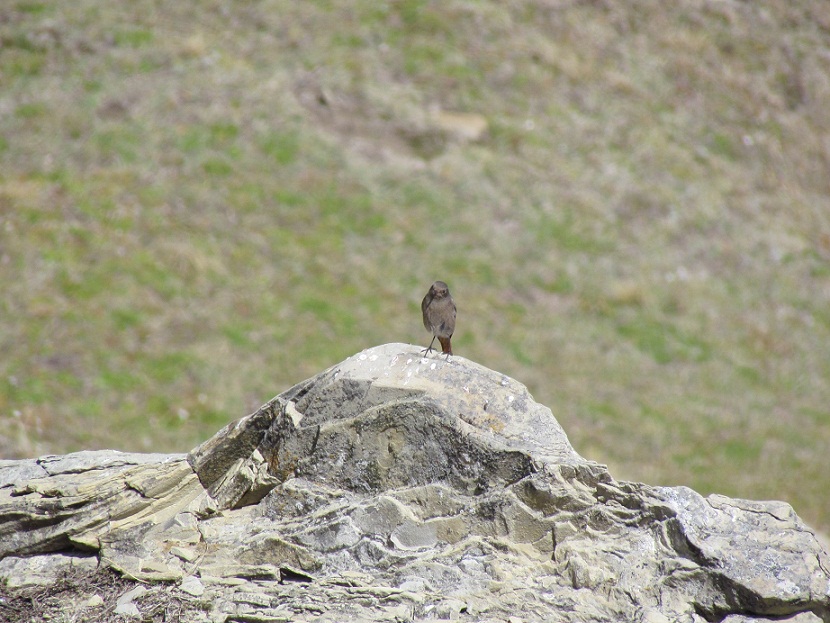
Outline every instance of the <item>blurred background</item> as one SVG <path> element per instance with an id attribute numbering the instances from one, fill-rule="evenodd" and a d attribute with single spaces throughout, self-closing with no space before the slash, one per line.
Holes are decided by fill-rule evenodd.
<path id="1" fill-rule="evenodd" d="M 367 347 L 395 341 L 428 344 L 418 305 L 434 279 L 446 280 L 458 305 L 455 353 L 516 378 L 554 412 L 579 454 L 609 466 L 614 477 L 747 498 L 787 500 L 810 525 L 830 532 L 830 18 L 825 0 L 631 2 L 543 0 L 476 2 L 450 0 L 342 1 L 8 0 L 0 9 L 0 459 L 91 449 L 183 452 L 289 387 Z"/>

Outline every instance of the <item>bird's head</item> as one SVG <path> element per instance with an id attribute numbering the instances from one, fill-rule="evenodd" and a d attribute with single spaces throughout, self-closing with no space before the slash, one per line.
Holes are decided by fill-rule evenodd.
<path id="1" fill-rule="evenodd" d="M 449 290 L 447 284 L 442 281 L 437 281 L 432 284 L 431 289 L 432 294 L 434 298 L 441 298 L 445 297 L 449 295 Z"/>

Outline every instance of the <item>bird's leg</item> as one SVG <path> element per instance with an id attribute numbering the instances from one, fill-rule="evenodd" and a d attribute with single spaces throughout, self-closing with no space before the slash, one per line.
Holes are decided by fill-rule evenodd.
<path id="1" fill-rule="evenodd" d="M 433 335 L 433 338 L 429 346 L 425 349 L 421 351 L 421 355 L 426 355 L 433 350 L 432 346 L 437 336 Z"/>

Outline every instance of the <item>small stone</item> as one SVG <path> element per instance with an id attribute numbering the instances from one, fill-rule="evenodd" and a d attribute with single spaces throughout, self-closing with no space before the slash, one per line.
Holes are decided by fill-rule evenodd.
<path id="1" fill-rule="evenodd" d="M 483 115 L 475 113 L 456 111 L 435 110 L 432 114 L 433 123 L 439 128 L 460 140 L 467 141 L 478 141 L 486 134 L 489 126 L 487 119 Z"/>
<path id="2" fill-rule="evenodd" d="M 199 557 L 199 553 L 193 549 L 178 547 L 173 547 L 170 549 L 170 553 L 182 560 L 186 562 L 192 562 Z"/>
<path id="3" fill-rule="evenodd" d="M 147 560 L 141 562 L 140 570 L 142 574 L 142 578 L 154 581 L 174 581 L 180 579 L 183 575 L 181 570 L 160 562 Z"/>
<path id="4" fill-rule="evenodd" d="M 143 586 L 137 586 L 118 598 L 114 614 L 121 615 L 131 618 L 141 618 L 141 614 L 137 606 L 133 602 L 134 599 L 148 592 L 147 588 Z"/>
<path id="5" fill-rule="evenodd" d="M 90 608 L 94 608 L 103 605 L 104 601 L 103 597 L 99 594 L 94 594 L 86 601 L 85 606 Z"/>
<path id="6" fill-rule="evenodd" d="M 194 576 L 188 576 L 183 579 L 179 587 L 183 591 L 195 597 L 199 597 L 205 592 L 205 588 L 200 579 Z"/>
<path id="7" fill-rule="evenodd" d="M 118 605 L 124 604 L 130 602 L 134 599 L 143 595 L 149 591 L 145 586 L 140 585 L 135 587 L 126 593 L 120 596 L 117 600 Z"/>
<path id="8" fill-rule="evenodd" d="M 137 619 L 141 618 L 140 612 L 138 608 L 135 604 L 131 602 L 121 604 L 117 605 L 114 611 L 114 614 Z"/>

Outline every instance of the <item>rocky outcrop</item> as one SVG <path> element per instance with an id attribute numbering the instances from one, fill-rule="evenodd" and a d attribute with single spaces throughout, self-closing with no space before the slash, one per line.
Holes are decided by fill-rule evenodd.
<path id="1" fill-rule="evenodd" d="M 168 590 L 198 596 L 205 608 L 191 613 L 189 621 L 401 621 L 447 619 L 478 621 L 697 621 L 830 620 L 830 556 L 787 504 L 701 496 L 692 490 L 615 481 L 604 466 L 579 457 L 549 409 L 533 401 L 524 385 L 460 357 L 423 358 L 412 345 L 391 344 L 364 351 L 281 394 L 251 415 L 234 422 L 187 455 L 136 455 L 106 451 L 0 463 L 0 573 L 9 589 L 49 581 L 68 566 L 82 570 L 102 564 L 134 579 L 174 581 Z"/>

